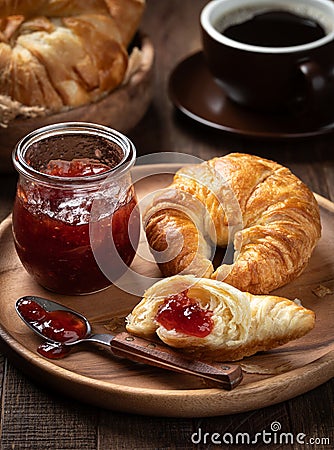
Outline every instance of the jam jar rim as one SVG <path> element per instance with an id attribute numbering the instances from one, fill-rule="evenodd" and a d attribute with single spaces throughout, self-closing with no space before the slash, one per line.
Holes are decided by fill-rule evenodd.
<path id="1" fill-rule="evenodd" d="M 89 122 L 62 122 L 38 128 L 24 136 L 16 145 L 12 153 L 12 159 L 14 166 L 19 173 L 27 177 L 35 179 L 38 178 L 40 182 L 50 183 L 74 186 L 87 186 L 106 179 L 112 175 L 120 175 L 128 170 L 134 165 L 136 158 L 136 150 L 134 145 L 130 139 L 122 133 L 116 130 L 106 126 Z M 124 155 L 120 162 L 115 166 L 104 172 L 87 176 L 66 177 L 48 174 L 38 171 L 28 164 L 24 157 L 25 155 L 24 149 L 27 151 L 30 145 L 41 140 L 61 133 L 62 132 L 69 134 L 73 132 L 78 134 L 82 133 L 89 134 L 96 132 L 101 136 L 117 144 L 123 150 L 125 149 Z"/>

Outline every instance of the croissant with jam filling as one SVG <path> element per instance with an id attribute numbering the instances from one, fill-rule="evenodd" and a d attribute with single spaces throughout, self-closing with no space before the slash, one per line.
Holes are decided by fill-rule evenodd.
<path id="1" fill-rule="evenodd" d="M 146 291 L 142 300 L 133 310 L 127 318 L 127 330 L 136 335 L 149 338 L 156 334 L 165 344 L 179 349 L 190 356 L 200 359 L 223 361 L 238 360 L 254 354 L 259 351 L 265 351 L 301 337 L 310 331 L 315 325 L 315 313 L 285 298 L 267 295 L 254 295 L 241 291 L 226 283 L 215 280 L 195 277 L 191 275 L 176 276 L 159 281 Z"/>

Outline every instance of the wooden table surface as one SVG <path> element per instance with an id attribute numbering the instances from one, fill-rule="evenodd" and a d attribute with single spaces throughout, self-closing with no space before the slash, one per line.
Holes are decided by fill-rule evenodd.
<path id="1" fill-rule="evenodd" d="M 234 415 L 209 418 L 182 419 L 151 417 L 127 414 L 106 410 L 86 404 L 64 397 L 58 393 L 48 391 L 17 370 L 5 356 L 0 356 L 1 384 L 1 449 L 75 449 L 103 450 L 112 449 L 157 449 L 230 448 L 228 444 L 215 445 L 210 439 L 217 433 L 235 436 L 237 432 L 253 435 L 269 430 L 272 422 L 279 422 L 282 432 L 293 433 L 294 444 L 265 443 L 259 439 L 251 448 L 270 448 L 299 449 L 310 448 L 325 449 L 334 448 L 334 426 L 333 403 L 334 383 L 333 379 L 306 394 L 274 406 Z M 137 148 L 138 156 L 158 152 L 177 152 L 191 154 L 204 159 L 234 151 L 251 153 L 273 159 L 287 166 L 316 192 L 334 202 L 334 134 L 298 140 L 274 141 L 260 141 L 213 130 L 197 124 L 176 113 L 167 95 L 167 81 L 172 70 L 181 59 L 199 49 L 201 45 L 198 22 L 199 12 L 206 2 L 202 0 L 148 0 L 141 28 L 152 38 L 156 52 L 154 94 L 152 103 L 146 115 L 136 128 L 129 133 Z M 11 209 L 15 190 L 16 177 L 14 173 L 0 175 L 0 219 L 4 219 Z M 313 438 L 309 445 L 296 442 L 298 433 L 305 433 L 306 439 Z M 191 435 L 202 431 L 201 443 L 197 446 L 192 442 Z M 246 448 L 239 444 L 232 448 Z M 204 433 L 208 433 L 204 443 Z"/>

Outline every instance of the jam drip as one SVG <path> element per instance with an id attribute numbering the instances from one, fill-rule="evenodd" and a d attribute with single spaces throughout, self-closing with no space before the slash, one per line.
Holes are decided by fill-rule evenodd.
<path id="1" fill-rule="evenodd" d="M 85 321 L 75 314 L 63 310 L 47 311 L 40 305 L 36 302 L 30 299 L 23 299 L 18 305 L 18 311 L 24 320 L 31 325 L 47 338 L 55 342 L 47 342 L 40 345 L 37 350 L 40 354 L 51 359 L 64 357 L 71 349 L 62 344 L 76 341 L 85 337 L 87 333 L 87 329 Z"/>
<path id="2" fill-rule="evenodd" d="M 213 328 L 212 311 L 201 308 L 197 301 L 188 297 L 188 290 L 175 294 L 169 296 L 165 299 L 163 304 L 159 308 L 155 318 L 158 323 L 168 330 L 173 330 L 188 335 L 202 338 L 210 334 Z"/>

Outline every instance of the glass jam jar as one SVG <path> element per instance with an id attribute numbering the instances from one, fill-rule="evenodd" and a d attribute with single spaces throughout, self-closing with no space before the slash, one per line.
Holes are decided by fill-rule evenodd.
<path id="1" fill-rule="evenodd" d="M 139 221 L 136 212 L 136 199 L 131 179 L 130 170 L 135 161 L 136 152 L 133 144 L 126 136 L 105 126 L 82 122 L 68 122 L 48 126 L 38 129 L 24 137 L 17 145 L 13 153 L 14 165 L 19 174 L 16 197 L 13 210 L 13 232 L 16 251 L 25 269 L 42 287 L 57 293 L 72 295 L 92 293 L 105 288 L 111 284 L 111 280 L 100 267 L 95 258 L 93 248 L 104 255 L 104 261 L 112 266 L 116 278 L 122 275 L 134 258 L 139 234 Z M 90 227 L 94 219 L 94 243 L 90 238 Z M 92 209 L 94 203 L 98 205 L 92 219 Z"/>

